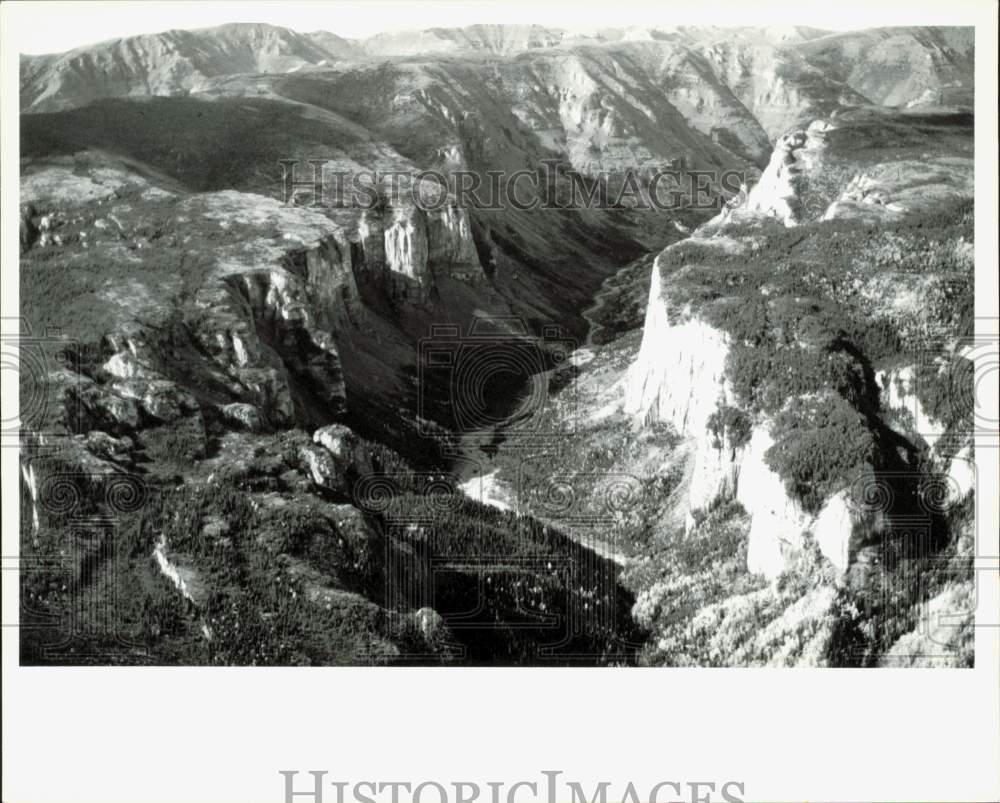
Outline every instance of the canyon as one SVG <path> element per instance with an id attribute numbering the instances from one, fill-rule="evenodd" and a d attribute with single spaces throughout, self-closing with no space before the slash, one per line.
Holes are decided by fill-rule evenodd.
<path id="1" fill-rule="evenodd" d="M 21 333 L 35 361 L 22 375 L 22 551 L 60 568 L 22 579 L 24 663 L 790 665 L 966 665 L 972 662 L 970 609 L 975 467 L 967 405 L 974 263 L 972 30 L 919 28 L 831 33 L 804 28 L 560 31 L 532 26 L 475 26 L 353 40 L 253 24 L 142 36 L 21 61 Z M 550 191 L 563 198 L 575 181 L 613 189 L 673 165 L 711 173 L 708 206 L 689 197 L 672 209 L 545 204 L 534 210 L 466 204 L 424 176 L 405 189 L 381 180 L 368 206 L 320 204 L 301 179 L 287 197 L 282 162 L 305 172 L 319 158 L 324 183 L 337 174 L 477 176 L 558 165 Z M 72 611 L 80 594 L 116 600 L 111 622 L 89 614 L 53 635 L 43 622 Z M 959 623 L 928 645 L 919 621 L 927 606 Z M 929 565 L 940 574 L 916 589 L 909 573 Z M 744 177 L 739 193 L 717 179 L 726 171 Z M 111 522 L 92 531 L 73 530 L 81 519 Z"/>

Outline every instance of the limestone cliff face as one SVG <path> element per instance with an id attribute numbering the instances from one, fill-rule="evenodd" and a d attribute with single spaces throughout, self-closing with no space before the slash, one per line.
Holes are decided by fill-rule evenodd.
<path id="1" fill-rule="evenodd" d="M 671 324 L 669 295 L 663 283 L 661 262 L 658 257 L 653 266 L 641 347 L 630 373 L 626 393 L 626 409 L 630 414 L 669 423 L 681 434 L 701 434 L 718 401 L 725 399 L 724 376 L 725 361 L 728 351 L 728 337 L 722 332 L 680 310 L 673 310 L 681 321 Z"/>
<path id="2" fill-rule="evenodd" d="M 65 232 L 74 229 L 58 256 L 69 261 L 86 248 L 98 259 L 139 261 L 163 268 L 108 292 L 113 301 L 99 327 L 85 333 L 86 366 L 68 365 L 52 372 L 53 397 L 69 436 L 135 437 L 149 428 L 184 426 L 186 442 L 204 447 L 206 426 L 261 433 L 301 426 L 314 429 L 341 419 L 347 412 L 349 384 L 358 412 L 373 398 L 401 398 L 407 392 L 399 368 L 415 357 L 401 327 L 419 328 L 429 311 L 461 316 L 459 305 L 490 307 L 486 282 L 466 212 L 447 201 L 435 210 L 399 205 L 376 215 L 348 209 L 327 214 L 238 190 L 192 194 L 163 191 L 153 195 L 142 178 L 123 184 L 128 173 L 110 158 L 81 156 L 69 161 L 79 168 L 79 184 L 70 183 L 77 175 L 60 164 L 56 177 L 64 193 L 53 197 L 48 167 L 35 173 L 31 201 Z M 97 211 L 74 200 L 75 191 L 90 180 L 90 170 L 135 192 L 128 203 L 115 202 L 113 194 L 100 197 L 113 205 Z M 416 320 L 399 323 L 379 315 L 383 294 L 390 297 L 397 311 Z M 43 480 L 25 463 L 25 487 L 29 490 Z M 153 245 L 139 233 L 154 228 L 164 235 Z M 422 305 L 419 311 L 406 308 L 412 301 Z"/>
<path id="3" fill-rule="evenodd" d="M 229 372 L 248 383 L 267 412 L 279 413 L 277 424 L 287 424 L 299 416 L 289 415 L 289 401 L 294 408 L 296 400 L 296 385 L 305 383 L 319 393 L 331 416 L 341 412 L 346 404 L 346 394 L 336 342 L 331 334 L 318 326 L 303 287 L 285 271 L 278 269 L 243 274 L 232 281 L 246 322 L 233 341 L 235 363 L 228 363 Z"/>
<path id="4" fill-rule="evenodd" d="M 861 111 L 814 119 L 807 125 L 790 131 L 778 138 L 767 166 L 754 186 L 737 198 L 704 228 L 708 232 L 718 231 L 726 224 L 772 219 L 786 226 L 815 221 L 854 219 L 878 223 L 901 219 L 907 212 L 931 210 L 972 196 L 974 172 L 971 154 L 958 148 L 952 153 L 946 152 L 926 138 L 927 151 L 922 154 L 886 151 L 884 161 L 861 166 L 850 155 L 850 143 L 863 136 L 891 143 L 893 135 L 891 125 L 873 124 Z M 908 123 L 904 115 L 895 122 L 904 125 Z"/>
<path id="5" fill-rule="evenodd" d="M 742 463 L 736 498 L 751 514 L 747 561 L 749 570 L 769 576 L 775 576 L 780 573 L 789 550 L 800 543 L 802 530 L 808 522 L 800 507 L 787 493 L 782 479 L 765 464 L 764 455 L 774 442 L 766 425 L 755 428 Z"/>
<path id="6" fill-rule="evenodd" d="M 267 425 L 279 428 L 296 422 L 319 427 L 344 412 L 348 403 L 340 341 L 361 328 L 366 312 L 357 281 L 376 258 L 382 267 L 389 261 L 414 283 L 427 274 L 426 234 L 403 242 L 408 235 L 405 222 L 391 225 L 392 233 L 359 241 L 348 221 L 336 222 L 316 212 L 284 206 L 273 200 L 243 193 L 223 192 L 201 197 L 190 202 L 191 214 L 279 230 L 278 238 L 245 243 L 220 255 L 211 279 L 203 283 L 195 295 L 193 306 L 201 312 L 187 326 L 211 364 L 205 368 L 217 375 L 235 401 L 254 405 Z M 380 247 L 370 262 L 366 257 L 376 244 Z"/>
<path id="7" fill-rule="evenodd" d="M 193 299 L 201 312 L 189 329 L 237 401 L 253 404 L 271 426 L 286 426 L 305 414 L 308 420 L 319 420 L 306 409 L 321 404 L 326 410 L 327 421 L 345 409 L 346 393 L 337 345 L 329 324 L 347 318 L 358 303 L 358 292 L 351 266 L 351 246 L 340 231 L 329 231 L 309 240 L 289 243 L 273 255 L 270 264 L 243 266 L 230 270 L 226 262 L 217 269 L 217 280 L 205 283 Z"/>
<path id="8" fill-rule="evenodd" d="M 747 211 L 773 215 L 786 225 L 794 225 L 806 211 L 801 208 L 800 193 L 802 177 L 818 167 L 825 147 L 825 133 L 831 129 L 830 123 L 817 119 L 804 130 L 794 131 L 782 137 L 776 145 L 773 155 L 760 181 L 749 193 Z"/>
<path id="9" fill-rule="evenodd" d="M 673 499 L 677 519 L 684 519 L 689 533 L 716 503 L 738 500 L 750 517 L 747 566 L 752 572 L 776 578 L 806 543 L 806 533 L 839 572 L 847 570 L 855 547 L 854 537 L 885 525 L 881 520 L 871 522 L 852 495 L 858 488 L 828 487 L 814 509 L 805 510 L 782 476 L 771 469 L 766 458 L 778 435 L 769 418 L 756 414 L 749 439 L 736 445 L 710 416 L 722 407 L 739 407 L 725 374 L 731 338 L 690 309 L 673 304 L 671 284 L 683 287 L 690 269 L 662 256 L 654 262 L 641 346 L 630 371 L 625 394 L 625 409 L 640 427 L 651 422 L 665 422 L 684 438 L 685 476 Z M 968 197 L 968 159 L 960 153 L 928 152 L 921 167 L 888 146 L 884 162 L 868 161 L 862 173 L 846 146 L 863 134 L 892 142 L 893 119 L 843 116 L 818 121 L 781 137 L 758 184 L 741 194 L 740 200 L 671 249 L 717 250 L 732 255 L 754 247 L 746 231 L 840 218 L 875 219 L 866 210 L 882 210 L 892 215 L 923 209 L 921 195 L 940 201 L 953 197 Z M 865 391 L 869 427 L 895 429 L 906 449 L 928 445 L 931 461 L 926 471 L 904 458 L 878 438 L 871 460 L 877 475 L 903 471 L 913 475 L 908 481 L 913 498 L 935 495 L 942 511 L 969 497 L 976 479 L 971 446 L 930 414 L 915 391 L 916 367 L 903 365 L 875 376 L 880 393 Z M 934 279 L 887 271 L 859 282 L 866 307 L 880 311 L 904 328 L 931 296 L 922 285 Z M 973 247 L 961 238 L 955 246 L 941 245 L 942 259 L 969 266 Z M 956 352 L 941 360 L 939 370 L 955 370 L 947 365 L 971 356 Z M 691 261 L 695 272 L 712 261 L 704 255 Z M 901 260 L 890 243 L 882 260 Z"/>
<path id="10" fill-rule="evenodd" d="M 317 316 L 326 319 L 341 319 L 358 311 L 360 300 L 356 279 L 351 245 L 341 233 L 325 236 L 313 243 L 305 244 L 300 248 L 289 251 L 282 260 L 284 267 L 303 282 L 311 305 Z"/>
<path id="11" fill-rule="evenodd" d="M 747 444 L 734 447 L 727 432 L 713 433 L 708 428 L 709 418 L 719 407 L 736 403 L 724 373 L 730 342 L 728 335 L 684 310 L 670 310 L 669 290 L 664 287 L 660 260 L 654 262 L 642 344 L 629 373 L 625 391 L 625 409 L 640 426 L 664 421 L 686 439 L 687 451 L 685 477 L 676 502 L 689 530 L 696 525 L 697 519 L 719 501 L 738 500 L 749 514 L 750 526 L 747 562 L 749 571 L 775 579 L 804 545 L 804 533 L 811 532 L 821 551 L 839 571 L 847 570 L 853 521 L 845 492 L 829 498 L 817 515 L 808 514 L 786 488 L 784 480 L 768 466 L 764 455 L 774 442 L 766 419 L 757 423 Z"/>
<path id="12" fill-rule="evenodd" d="M 751 523 L 748 539 L 747 565 L 750 571 L 775 579 L 785 568 L 789 560 L 804 547 L 804 533 L 810 533 L 822 553 L 840 573 L 848 569 L 854 516 L 845 489 L 828 498 L 817 515 L 808 514 L 796 499 L 788 493 L 784 480 L 768 466 L 764 455 L 774 443 L 768 423 L 756 427 L 742 457 L 735 497 L 751 515 Z"/>
<path id="13" fill-rule="evenodd" d="M 833 127 L 827 120 L 815 120 L 806 128 L 792 131 L 779 138 L 766 168 L 757 183 L 731 208 L 724 209 L 709 225 L 710 229 L 728 222 L 763 217 L 772 218 L 786 226 L 793 226 L 807 219 L 816 219 L 823 210 L 808 209 L 804 197 L 805 183 L 810 173 L 815 174 L 821 167 L 826 147 L 826 135 Z"/>
<path id="14" fill-rule="evenodd" d="M 480 279 L 485 277 L 473 239 L 470 220 L 466 210 L 455 205 L 448 204 L 441 209 L 424 214 L 427 220 L 428 256 L 434 271 L 443 271 L 456 278 Z"/>
<path id="15" fill-rule="evenodd" d="M 440 209 L 421 209 L 412 205 L 402 205 L 378 211 L 368 210 L 362 212 L 358 227 L 361 257 L 358 269 L 373 274 L 380 280 L 388 283 L 392 290 L 408 296 L 425 296 L 433 286 L 437 278 L 447 277 L 473 281 L 484 279 L 485 275 L 473 242 L 470 222 L 466 211 L 452 204 L 446 204 Z"/>
<path id="16" fill-rule="evenodd" d="M 719 406 L 729 403 L 731 395 L 724 376 L 729 339 L 725 333 L 682 311 L 673 310 L 678 322 L 671 323 L 669 294 L 663 284 L 661 263 L 659 257 L 654 263 L 640 351 L 629 372 L 625 393 L 625 411 L 643 424 L 661 421 L 669 424 L 692 444 L 686 479 L 685 513 L 690 523 L 690 516 L 707 508 L 723 495 L 734 492 L 738 464 L 735 452 L 723 441 L 716 447 L 707 429 L 708 419 Z"/>

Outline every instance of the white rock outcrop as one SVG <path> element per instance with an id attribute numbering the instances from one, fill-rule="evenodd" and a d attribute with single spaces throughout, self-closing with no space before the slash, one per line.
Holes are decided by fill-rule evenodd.
<path id="1" fill-rule="evenodd" d="M 915 369 L 912 365 L 903 367 L 876 373 L 876 381 L 881 389 L 880 398 L 883 407 L 912 419 L 913 432 L 921 436 L 932 450 L 948 428 L 944 423 L 933 418 L 928 414 L 916 393 Z"/>
<path id="2" fill-rule="evenodd" d="M 681 435 L 702 436 L 708 420 L 720 400 L 724 401 L 726 397 L 724 370 L 729 347 L 727 335 L 695 317 L 672 325 L 669 314 L 669 302 L 662 283 L 660 261 L 658 257 L 653 266 L 642 341 L 637 358 L 629 372 L 625 398 L 626 413 L 639 418 L 670 423 Z"/>
<path id="3" fill-rule="evenodd" d="M 803 547 L 803 534 L 811 530 L 821 551 L 840 572 L 847 568 L 853 524 L 844 492 L 829 499 L 817 515 L 811 515 L 788 493 L 783 479 L 766 464 L 765 454 L 774 442 L 767 421 L 757 423 L 747 444 L 736 448 L 707 429 L 710 416 L 721 406 L 735 403 L 724 374 L 730 344 L 728 335 L 700 319 L 676 310 L 675 322 L 671 322 L 669 293 L 664 285 L 659 258 L 653 266 L 642 344 L 626 380 L 624 408 L 638 426 L 664 421 L 686 439 L 688 448 L 687 467 L 681 489 L 681 514 L 691 529 L 700 514 L 721 501 L 736 499 L 746 510 L 751 520 L 747 561 L 749 570 L 774 579 L 785 569 L 790 558 Z"/>
<path id="4" fill-rule="evenodd" d="M 969 495 L 975 491 L 977 480 L 977 473 L 971 444 L 967 444 L 958 451 L 949 462 L 946 472 L 947 482 L 947 490 L 944 502 L 948 505 L 955 505 L 965 500 Z"/>
<path id="5" fill-rule="evenodd" d="M 826 147 L 826 133 L 834 127 L 826 120 L 815 120 L 807 128 L 789 132 L 778 139 L 769 162 L 758 181 L 748 192 L 744 203 L 736 207 L 724 209 L 709 225 L 716 225 L 732 219 L 763 217 L 773 218 L 786 226 L 794 226 L 811 215 L 803 208 L 801 196 L 803 175 L 818 170 Z"/>
<path id="6" fill-rule="evenodd" d="M 397 280 L 403 288 L 411 285 L 414 293 L 426 293 L 440 275 L 472 281 L 485 277 L 472 236 L 470 221 L 466 211 L 448 202 L 439 209 L 420 209 L 415 206 L 400 205 L 380 211 L 364 210 L 357 225 L 364 269 Z"/>
<path id="7" fill-rule="evenodd" d="M 203 601 L 200 586 L 193 570 L 181 566 L 169 558 L 167 551 L 167 545 L 165 537 L 162 533 L 154 548 L 153 556 L 161 573 L 170 580 L 181 595 L 193 604 L 198 605 Z"/>
<path id="8" fill-rule="evenodd" d="M 30 463 L 22 461 L 21 465 L 22 479 L 25 488 L 31 501 L 32 532 L 37 533 L 39 529 L 40 523 L 38 508 L 38 479 L 34 466 Z"/>
<path id="9" fill-rule="evenodd" d="M 774 442 L 767 426 L 757 426 L 748 445 L 740 468 L 735 499 L 742 504 L 751 517 L 748 545 L 747 564 L 750 571 L 771 578 L 777 577 L 785 567 L 787 558 L 801 545 L 802 534 L 809 522 L 800 505 L 788 495 L 782 478 L 765 463 L 764 455 Z"/>

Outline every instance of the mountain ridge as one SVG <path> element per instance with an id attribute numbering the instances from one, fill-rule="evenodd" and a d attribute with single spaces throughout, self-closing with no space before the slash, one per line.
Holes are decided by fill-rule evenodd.
<path id="1" fill-rule="evenodd" d="M 337 64 L 417 58 L 513 59 L 530 54 L 598 47 L 628 54 L 643 46 L 656 48 L 664 61 L 704 57 L 727 89 L 744 101 L 762 102 L 768 91 L 751 92 L 755 77 L 776 78 L 788 85 L 787 93 L 811 92 L 858 102 L 898 105 L 935 101 L 971 103 L 973 47 L 971 29 L 872 29 L 854 32 L 828 32 L 794 26 L 763 28 L 701 28 L 697 27 L 604 29 L 589 35 L 538 26 L 485 25 L 383 34 L 353 41 L 323 30 L 304 33 L 262 23 L 232 23 L 212 28 L 170 31 L 109 40 L 58 54 L 21 57 L 21 111 L 50 111 L 82 105 L 105 96 L 158 95 L 205 91 L 216 79 L 248 73 L 284 73 L 325 69 Z M 779 114 L 767 128 L 772 140 L 797 122 Z M 875 61 L 879 69 L 866 68 L 867 61 Z"/>

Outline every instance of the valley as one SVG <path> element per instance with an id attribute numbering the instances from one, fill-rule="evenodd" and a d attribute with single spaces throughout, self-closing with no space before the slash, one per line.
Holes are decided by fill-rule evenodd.
<path id="1" fill-rule="evenodd" d="M 21 376 L 22 555 L 42 568 L 22 576 L 22 664 L 787 666 L 971 666 L 975 469 L 968 351 L 974 316 L 972 30 L 892 29 L 836 34 L 808 29 L 621 30 L 585 36 L 534 27 L 480 26 L 351 40 L 254 24 L 114 40 L 61 55 L 21 58 L 21 335 L 33 362 Z M 537 172 L 558 165 L 534 195 L 565 199 L 576 182 L 613 191 L 634 180 L 645 190 L 663 169 L 702 172 L 711 204 L 685 194 L 669 211 L 628 204 L 475 205 L 447 192 L 432 178 Z M 339 175 L 409 176 L 407 191 L 381 180 L 368 206 L 324 204 L 303 180 L 288 198 L 283 165 L 321 160 L 324 186 Z M 929 634 L 921 623 L 929 609 L 953 626 Z M 720 177 L 743 176 L 738 193 Z"/>

